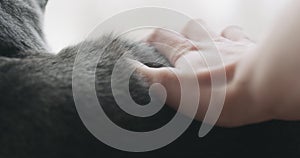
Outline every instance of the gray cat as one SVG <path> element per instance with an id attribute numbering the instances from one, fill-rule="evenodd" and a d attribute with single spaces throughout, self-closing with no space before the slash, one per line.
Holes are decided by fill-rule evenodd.
<path id="1" fill-rule="evenodd" d="M 155 116 L 144 118 L 134 117 L 121 110 L 116 103 L 112 94 L 110 84 L 112 70 L 115 62 L 127 51 L 128 57 L 139 61 L 151 67 L 171 66 L 167 60 L 148 45 L 108 35 L 93 41 L 84 41 L 78 45 L 67 47 L 56 55 L 48 53 L 41 25 L 47 0 L 0 0 L 0 137 L 0 158 L 56 158 L 99 157 L 103 156 L 116 157 L 190 156 L 221 157 L 237 156 L 241 157 L 260 156 L 277 157 L 290 156 L 296 156 L 300 154 L 299 122 L 286 122 L 274 121 L 250 126 L 231 129 L 216 128 L 207 136 L 201 139 L 196 136 L 200 126 L 200 122 L 194 122 L 188 130 L 177 140 L 166 147 L 155 151 L 143 153 L 127 153 L 106 146 L 91 135 L 80 120 L 75 107 L 72 91 L 72 72 L 77 51 L 84 52 L 84 59 L 81 63 L 86 69 L 90 68 L 90 61 L 95 58 L 95 53 L 100 52 L 101 56 L 96 73 L 96 91 L 102 107 L 111 120 L 123 128 L 135 131 L 147 131 L 159 128 L 168 122 L 173 117 L 175 112 L 166 106 Z M 134 100 L 141 105 L 147 104 L 149 101 L 147 80 L 141 76 L 134 74 L 130 81 L 130 92 Z M 84 85 L 77 85 L 85 89 Z M 127 68 L 123 67 L 125 73 Z"/>

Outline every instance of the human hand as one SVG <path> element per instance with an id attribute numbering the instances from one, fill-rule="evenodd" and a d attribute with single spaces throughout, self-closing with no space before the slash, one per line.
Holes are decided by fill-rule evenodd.
<path id="1" fill-rule="evenodd" d="M 233 26 L 227 27 L 220 35 L 210 30 L 202 20 L 194 20 L 187 23 L 180 35 L 161 29 L 157 29 L 148 37 L 147 42 L 152 45 L 170 61 L 174 68 L 151 68 L 144 65 L 138 65 L 138 71 L 148 78 L 151 83 L 160 83 L 166 88 L 167 94 L 166 104 L 176 109 L 179 106 L 181 93 L 178 76 L 188 76 L 185 68 L 188 63 L 195 71 L 199 84 L 201 93 L 199 105 L 196 117 L 197 120 L 203 120 L 204 117 L 209 105 L 211 92 L 211 71 L 221 71 L 225 69 L 227 81 L 226 90 L 227 91 L 223 110 L 216 125 L 225 126 L 236 126 L 263 121 L 269 119 L 264 113 L 265 110 L 249 106 L 252 101 L 247 91 L 241 90 L 241 85 L 238 89 L 235 84 L 232 84 L 235 74 L 236 67 L 240 60 L 250 49 L 255 48 L 255 44 L 240 27 Z M 207 43 L 206 32 L 201 28 L 198 27 L 202 25 L 207 29 L 215 45 L 219 51 L 224 63 L 219 63 L 219 66 L 213 70 L 209 69 L 205 61 L 198 53 L 204 53 L 208 50 L 211 50 L 212 44 Z M 194 42 L 197 46 L 193 45 Z M 253 115 L 253 117 L 248 116 Z"/>

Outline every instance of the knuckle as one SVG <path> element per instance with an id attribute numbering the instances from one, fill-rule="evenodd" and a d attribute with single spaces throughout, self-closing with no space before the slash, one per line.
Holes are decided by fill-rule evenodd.
<path id="1" fill-rule="evenodd" d="M 148 42 L 155 42 L 158 38 L 162 31 L 161 29 L 157 28 L 148 36 L 147 41 Z"/>
<path id="2" fill-rule="evenodd" d="M 234 25 L 229 25 L 231 26 L 227 26 L 222 32 L 222 35 L 227 35 L 233 32 L 238 31 L 242 31 L 242 28 L 240 26 Z"/>
<path id="3" fill-rule="evenodd" d="M 220 36 L 216 36 L 218 37 L 212 37 L 212 39 L 213 41 L 222 43 L 226 42 L 226 39 Z"/>
<path id="4" fill-rule="evenodd" d="M 196 22 L 202 24 L 206 24 L 206 22 L 202 19 L 198 18 L 194 20 Z"/>
<path id="5" fill-rule="evenodd" d="M 226 28 L 228 30 L 242 30 L 242 27 L 241 27 L 237 25 L 231 25 Z"/>
<path id="6" fill-rule="evenodd" d="M 175 47 L 175 51 L 179 53 L 185 51 L 190 51 L 195 50 L 197 49 L 195 45 L 189 40 L 188 39 L 184 39 L 182 42 L 178 43 Z"/>
<path id="7" fill-rule="evenodd" d="M 179 43 L 175 46 L 175 51 L 173 52 L 175 52 L 172 57 L 171 59 L 174 64 L 180 57 L 181 57 L 186 53 L 190 51 L 197 50 L 197 47 L 191 43 L 191 41 L 186 39 L 186 40 L 183 41 Z"/>
<path id="8" fill-rule="evenodd" d="M 203 27 L 200 25 L 205 25 L 206 24 L 204 20 L 200 19 L 192 19 L 188 21 L 185 26 L 184 29 L 185 30 L 189 29 L 191 27 L 196 27 L 194 26 L 199 27 Z"/>
<path id="9" fill-rule="evenodd" d="M 198 23 L 203 24 L 207 23 L 202 19 L 198 18 L 197 19 L 193 19 L 189 20 L 187 24 L 193 24 Z"/>

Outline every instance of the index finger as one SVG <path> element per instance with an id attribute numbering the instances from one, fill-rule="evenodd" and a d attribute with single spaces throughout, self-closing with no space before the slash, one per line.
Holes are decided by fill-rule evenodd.
<path id="1" fill-rule="evenodd" d="M 187 39 L 181 35 L 174 32 L 169 31 L 162 29 L 157 29 L 148 37 L 147 42 L 154 46 L 157 50 L 167 58 L 174 67 L 176 62 L 182 55 L 189 51 L 196 50 L 197 50 L 197 46 L 196 48 L 189 39 Z"/>

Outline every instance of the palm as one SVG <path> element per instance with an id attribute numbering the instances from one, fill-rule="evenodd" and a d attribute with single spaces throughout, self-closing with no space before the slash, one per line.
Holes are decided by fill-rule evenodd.
<path id="1" fill-rule="evenodd" d="M 211 77 L 208 75 L 200 75 L 203 74 L 208 74 L 209 72 L 206 56 L 213 55 L 216 60 L 215 62 L 220 65 L 224 64 L 227 76 L 227 80 L 230 81 L 234 75 L 235 66 L 239 60 L 237 59 L 242 55 L 250 49 L 256 45 L 245 35 L 240 28 L 236 27 L 230 27 L 224 30 L 220 36 L 208 29 L 208 33 L 210 34 L 212 39 L 208 39 L 207 40 L 208 36 L 207 32 L 202 30 L 200 23 L 203 27 L 202 21 L 195 20 L 188 23 L 180 35 L 165 30 L 159 29 L 154 32 L 148 39 L 148 42 L 157 48 L 158 51 L 168 58 L 172 65 L 177 69 L 174 70 L 180 70 L 184 69 L 188 65 L 192 67 L 200 76 L 199 80 L 206 80 Z M 222 61 L 221 60 L 217 57 L 221 57 Z M 220 56 L 217 54 L 220 53 Z"/>

